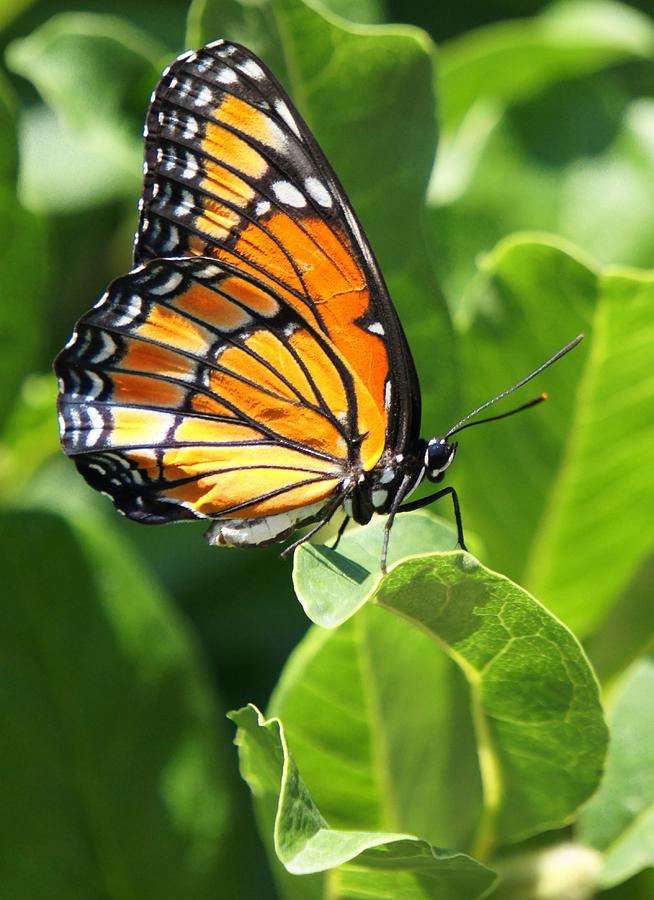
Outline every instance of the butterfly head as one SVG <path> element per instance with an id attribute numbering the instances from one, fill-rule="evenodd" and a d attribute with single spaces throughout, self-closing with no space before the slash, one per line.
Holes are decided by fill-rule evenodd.
<path id="1" fill-rule="evenodd" d="M 425 454 L 424 463 L 426 476 L 429 481 L 436 483 L 440 482 L 444 478 L 445 472 L 454 459 L 458 446 L 458 442 L 450 442 L 445 438 L 434 438 L 429 441 L 425 450 Z"/>

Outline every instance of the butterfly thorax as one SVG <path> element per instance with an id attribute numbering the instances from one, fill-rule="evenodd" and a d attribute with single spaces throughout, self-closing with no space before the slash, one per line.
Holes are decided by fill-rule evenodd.
<path id="1" fill-rule="evenodd" d="M 409 451 L 404 453 L 393 453 L 391 449 L 386 450 L 374 468 L 358 477 L 357 481 L 344 504 L 345 511 L 359 524 L 367 524 L 374 514 L 388 514 L 397 502 L 406 499 L 419 485 L 425 473 L 424 463 L 426 442 L 421 441 Z"/>

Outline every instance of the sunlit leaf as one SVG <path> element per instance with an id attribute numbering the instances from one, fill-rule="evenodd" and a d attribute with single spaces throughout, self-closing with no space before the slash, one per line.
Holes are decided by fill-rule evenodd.
<path id="1" fill-rule="evenodd" d="M 609 718 L 612 736 L 605 777 L 598 793 L 582 813 L 579 822 L 579 835 L 582 840 L 603 852 L 604 860 L 599 879 L 601 886 L 608 887 L 620 883 L 646 867 L 654 867 L 654 707 L 649 701 L 654 691 L 654 656 L 650 655 L 635 664 L 629 669 L 612 699 Z"/>
<path id="2" fill-rule="evenodd" d="M 455 477 L 465 519 L 483 538 L 489 551 L 486 558 L 501 570 L 522 579 L 558 615 L 582 634 L 595 629 L 651 551 L 654 540 L 649 527 L 654 481 L 650 460 L 654 414 L 654 393 L 648 388 L 654 364 L 654 332 L 652 328 L 653 276 L 635 271 L 599 270 L 571 248 L 552 239 L 525 236 L 507 240 L 485 259 L 464 344 L 466 408 L 484 399 L 479 385 L 488 385 L 488 394 L 510 385 L 578 333 L 586 333 L 585 342 L 539 378 L 536 390 L 547 390 L 551 401 L 537 410 L 498 425 L 474 429 L 462 436 Z"/>
<path id="3" fill-rule="evenodd" d="M 435 848 L 410 834 L 352 831 L 330 828 L 313 800 L 288 748 L 281 721 L 275 718 L 266 720 L 255 707 L 250 706 L 229 714 L 238 727 L 237 742 L 240 751 L 242 775 L 251 787 L 263 821 L 274 831 L 274 848 L 279 861 L 293 874 L 309 875 L 335 869 L 327 875 L 326 894 L 336 899 L 363 896 L 422 898 L 437 898 L 441 900 L 466 900 L 483 895 L 494 881 L 494 874 L 467 855 Z M 316 894 L 314 881 L 310 889 L 312 897 Z"/>
<path id="4" fill-rule="evenodd" d="M 87 13 L 63 13 L 53 17 L 29 36 L 13 42 L 7 50 L 7 62 L 12 69 L 33 83 L 54 115 L 36 109 L 24 125 L 22 139 L 26 158 L 21 176 L 23 198 L 35 209 L 68 209 L 92 205 L 111 197 L 129 194 L 138 184 L 142 154 L 141 130 L 147 98 L 157 79 L 167 54 L 164 48 L 144 32 L 116 17 Z M 75 183 L 76 170 L 81 180 Z"/>
<path id="5" fill-rule="evenodd" d="M 447 43 L 442 49 L 440 73 L 441 109 L 445 127 L 456 127 L 475 103 L 489 97 L 506 105 L 528 97 L 556 81 L 594 71 L 617 61 L 632 58 L 651 58 L 654 54 L 654 24 L 646 15 L 626 5 L 608 0 L 575 0 L 551 5 L 541 15 L 528 19 L 496 23 L 467 33 Z"/>
<path id="6" fill-rule="evenodd" d="M 351 527 L 345 532 L 336 549 L 326 545 L 305 543 L 295 552 L 293 578 L 296 593 L 310 619 L 321 627 L 331 628 L 341 624 L 355 612 L 371 597 L 381 580 L 380 557 L 385 525 L 385 519 L 376 518 L 368 528 Z M 388 567 L 403 559 L 437 550 L 453 549 L 456 545 L 456 533 L 451 527 L 427 514 L 414 514 L 406 517 L 393 530 L 389 544 Z"/>
<path id="7" fill-rule="evenodd" d="M 575 638 L 532 597 L 512 582 L 487 570 L 468 554 L 456 552 L 415 557 L 396 564 L 374 593 L 370 604 L 332 634 L 315 629 L 290 661 L 272 700 L 271 710 L 283 718 L 298 762 L 328 819 L 354 828 L 403 829 L 417 833 L 415 822 L 430 819 L 433 829 L 422 832 L 433 843 L 477 848 L 478 852 L 566 822 L 598 784 L 606 739 L 595 678 Z M 349 566 L 364 566 L 379 548 L 379 529 L 368 528 L 358 531 Z M 360 585 L 335 580 L 325 564 L 325 582 L 337 592 L 333 606 L 359 602 Z M 439 648 L 444 649 L 468 684 L 471 723 L 461 724 L 462 685 L 443 662 Z M 468 808 L 448 820 L 452 789 L 465 782 Z M 475 732 L 484 793 L 479 792 L 471 741 L 471 727 Z M 377 605 L 397 613 L 405 622 L 383 616 Z M 410 513 L 394 526 L 406 530 Z M 459 715 L 452 717 L 455 696 Z"/>

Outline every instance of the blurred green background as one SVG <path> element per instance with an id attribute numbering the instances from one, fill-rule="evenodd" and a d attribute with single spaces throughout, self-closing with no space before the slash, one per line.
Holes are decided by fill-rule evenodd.
<path id="1" fill-rule="evenodd" d="M 274 897 L 224 712 L 252 701 L 264 709 L 284 665 L 309 625 L 276 549 L 228 553 L 205 545 L 202 524 L 149 528 L 121 519 L 89 489 L 59 452 L 51 364 L 78 316 L 94 303 L 111 279 L 128 270 L 141 179 L 142 125 L 150 93 L 162 68 L 185 48 L 222 36 L 249 43 L 276 70 L 326 149 L 369 234 L 414 349 L 425 396 L 424 434 L 441 433 L 474 405 L 508 385 L 582 330 L 588 341 L 538 383 L 553 395 L 547 406 L 503 425 L 465 434 L 451 480 L 460 488 L 464 519 L 481 560 L 527 586 L 582 638 L 606 688 L 654 644 L 653 565 L 653 276 L 654 258 L 654 22 L 650 3 L 501 1 L 458 4 L 420 0 L 329 0 L 326 7 L 288 0 L 220 0 L 71 3 L 52 0 L 4 0 L 0 6 L 0 335 L 0 499 L 2 503 L 1 764 L 8 808 L 0 818 L 0 898 Z M 654 887 L 637 876 L 623 888 L 625 897 L 654 897 Z M 135 892 L 132 865 L 142 873 Z"/>

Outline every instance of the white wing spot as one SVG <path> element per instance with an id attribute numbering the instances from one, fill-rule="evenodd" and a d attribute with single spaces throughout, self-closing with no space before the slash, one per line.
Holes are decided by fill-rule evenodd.
<path id="1" fill-rule="evenodd" d="M 172 224 L 168 225 L 169 233 L 168 237 L 161 246 L 162 252 L 168 252 L 179 245 L 179 232 L 176 226 Z"/>
<path id="2" fill-rule="evenodd" d="M 102 346 L 91 359 L 90 361 L 96 363 L 103 362 L 114 354 L 117 348 L 117 346 L 113 339 L 105 332 L 100 332 L 100 335 Z"/>
<path id="3" fill-rule="evenodd" d="M 385 331 L 382 324 L 377 321 L 369 325 L 367 330 L 372 333 L 378 335 L 383 336 L 385 335 Z"/>
<path id="4" fill-rule="evenodd" d="M 163 284 L 150 287 L 150 292 L 160 296 L 174 291 L 179 285 L 182 282 L 183 278 L 182 274 L 178 272 L 173 272 L 166 280 Z"/>
<path id="5" fill-rule="evenodd" d="M 207 265 L 200 267 L 194 269 L 194 273 L 198 278 L 209 279 L 213 279 L 220 275 L 223 270 L 219 266 L 208 264 Z"/>
<path id="6" fill-rule="evenodd" d="M 279 99 L 274 101 L 274 107 L 277 113 L 298 137 L 302 137 L 297 124 L 291 112 L 286 103 L 283 100 Z"/>
<path id="7" fill-rule="evenodd" d="M 186 164 L 184 169 L 182 172 L 182 177 L 186 180 L 192 180 L 199 174 L 199 166 L 197 160 L 189 153 L 186 158 Z"/>
<path id="8" fill-rule="evenodd" d="M 212 102 L 213 98 L 213 94 L 210 88 L 205 84 L 201 89 L 197 95 L 194 100 L 194 105 L 202 107 L 208 105 Z"/>
<path id="9" fill-rule="evenodd" d="M 384 397 L 385 409 L 388 410 L 390 409 L 392 392 L 391 382 L 387 380 L 385 384 Z"/>
<path id="10" fill-rule="evenodd" d="M 213 64 L 213 60 L 209 57 L 205 57 L 198 60 L 195 67 L 197 72 L 203 73 L 209 70 Z"/>
<path id="11" fill-rule="evenodd" d="M 91 383 L 90 388 L 87 393 L 87 399 L 94 400 L 101 394 L 104 384 L 102 379 L 95 372 L 87 371 L 86 374 Z"/>
<path id="12" fill-rule="evenodd" d="M 305 179 L 305 187 L 310 196 L 320 205 L 328 208 L 332 206 L 332 198 L 324 184 L 317 178 L 313 176 L 310 176 Z"/>
<path id="13" fill-rule="evenodd" d="M 183 190 L 180 201 L 174 211 L 175 215 L 182 217 L 187 216 L 193 212 L 194 206 L 194 201 L 193 196 L 189 191 Z"/>
<path id="14" fill-rule="evenodd" d="M 293 207 L 298 208 L 306 206 L 306 200 L 303 194 L 294 185 L 287 181 L 278 181 L 273 183 L 272 188 L 274 194 L 280 202 Z"/>
<path id="15" fill-rule="evenodd" d="M 142 312 L 143 302 L 142 297 L 134 293 L 130 298 L 127 305 L 123 311 L 121 316 L 115 320 L 113 324 L 117 327 L 123 327 L 131 324 L 138 315 Z"/>
<path id="16" fill-rule="evenodd" d="M 261 67 L 253 59 L 249 59 L 242 63 L 237 65 L 237 68 L 246 75 L 256 80 L 265 80 L 265 74 Z"/>
<path id="17" fill-rule="evenodd" d="M 257 216 L 262 216 L 269 212 L 271 208 L 270 202 L 266 200 L 257 203 L 255 208 L 255 212 Z"/>
<path id="18" fill-rule="evenodd" d="M 217 81 L 223 84 L 232 84 L 238 81 L 238 77 L 234 71 L 227 66 L 223 66 L 217 71 L 216 76 Z"/>
<path id="19" fill-rule="evenodd" d="M 87 411 L 92 427 L 91 429 L 87 431 L 85 444 L 86 443 L 87 448 L 95 445 L 101 437 L 104 426 L 104 421 L 99 411 L 93 407 L 88 407 Z"/>
<path id="20" fill-rule="evenodd" d="M 186 139 L 190 139 L 194 138 L 197 134 L 199 130 L 198 122 L 195 118 L 189 115 L 184 122 L 184 129 L 182 137 Z"/>

